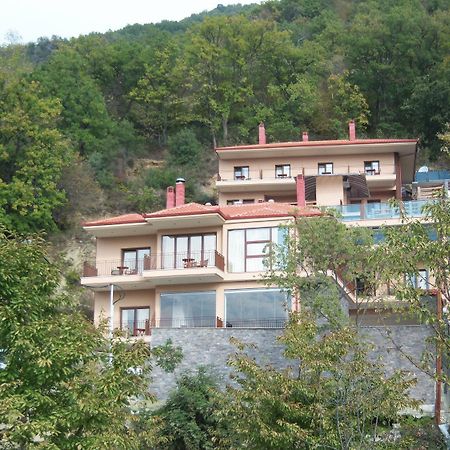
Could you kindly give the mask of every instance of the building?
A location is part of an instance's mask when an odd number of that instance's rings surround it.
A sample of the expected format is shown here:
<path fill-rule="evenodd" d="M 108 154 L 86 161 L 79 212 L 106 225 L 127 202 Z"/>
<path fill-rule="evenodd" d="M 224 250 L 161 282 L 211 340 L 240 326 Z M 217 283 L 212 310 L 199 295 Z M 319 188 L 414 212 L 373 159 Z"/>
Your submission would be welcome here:
<path fill-rule="evenodd" d="M 282 242 L 284 229 L 279 226 L 300 217 L 310 217 L 322 214 L 320 207 L 331 207 L 338 210 L 342 220 L 352 226 L 366 226 L 376 228 L 383 224 L 399 224 L 401 211 L 387 202 L 392 197 L 403 200 L 402 207 L 407 215 L 420 217 L 424 201 L 412 200 L 409 194 L 415 171 L 417 139 L 357 139 L 354 122 L 349 123 L 349 140 L 310 141 L 306 132 L 300 142 L 266 143 L 264 125 L 259 126 L 259 144 L 216 148 L 220 169 L 217 179 L 218 205 L 185 204 L 184 179 L 177 180 L 176 186 L 167 188 L 167 209 L 149 214 L 132 214 L 85 223 L 83 228 L 97 238 L 97 260 L 85 264 L 81 284 L 95 290 L 95 320 L 108 319 L 113 311 L 113 325 L 132 336 L 140 336 L 158 343 L 168 337 L 184 346 L 195 345 L 187 351 L 198 356 L 200 351 L 210 356 L 200 361 L 225 364 L 228 332 L 262 343 L 267 352 L 286 319 L 286 304 L 294 309 L 298 306 L 275 286 L 265 288 L 261 281 L 264 268 L 263 260 L 272 242 Z M 414 352 L 423 346 L 427 329 L 394 329 L 405 346 L 414 345 Z M 434 400 L 423 393 L 429 388 L 424 380 L 417 395 L 428 406 Z M 372 338 L 384 352 L 388 344 L 375 333 Z M 355 285 L 348 297 L 350 307 L 361 287 Z"/>

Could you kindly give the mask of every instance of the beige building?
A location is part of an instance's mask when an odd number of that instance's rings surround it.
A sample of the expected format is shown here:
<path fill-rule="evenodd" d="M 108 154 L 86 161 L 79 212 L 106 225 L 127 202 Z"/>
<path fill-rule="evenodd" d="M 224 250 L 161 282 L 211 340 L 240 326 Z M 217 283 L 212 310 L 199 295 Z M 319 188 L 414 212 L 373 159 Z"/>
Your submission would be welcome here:
<path fill-rule="evenodd" d="M 95 320 L 109 319 L 113 310 L 113 326 L 124 330 L 131 336 L 149 336 L 153 328 L 203 327 L 264 328 L 282 328 L 286 318 L 286 305 L 295 309 L 295 303 L 276 287 L 265 287 L 260 281 L 265 268 L 263 261 L 272 243 L 282 243 L 285 230 L 279 226 L 300 217 L 321 215 L 321 207 L 335 207 L 348 225 L 376 227 L 384 223 L 399 223 L 399 211 L 387 204 L 389 198 L 404 199 L 403 207 L 408 214 L 420 217 L 423 202 L 407 200 L 408 191 L 405 187 L 413 182 L 417 141 L 409 139 L 356 139 L 354 125 L 350 123 L 349 140 L 309 141 L 306 132 L 300 142 L 266 144 L 264 126 L 260 125 L 260 144 L 216 148 L 220 169 L 217 179 L 218 205 L 184 204 L 184 180 L 178 179 L 175 189 L 170 186 L 167 191 L 167 209 L 149 214 L 131 214 L 86 223 L 83 228 L 96 237 L 97 245 L 96 261 L 85 263 L 81 284 L 95 290 Z"/>

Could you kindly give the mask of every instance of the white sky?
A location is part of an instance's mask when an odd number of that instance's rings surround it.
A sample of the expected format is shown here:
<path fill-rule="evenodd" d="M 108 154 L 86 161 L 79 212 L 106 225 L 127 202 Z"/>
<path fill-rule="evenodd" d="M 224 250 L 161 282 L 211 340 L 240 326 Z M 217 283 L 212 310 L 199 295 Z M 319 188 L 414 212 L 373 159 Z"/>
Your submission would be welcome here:
<path fill-rule="evenodd" d="M 140 23 L 155 23 L 165 20 L 180 20 L 195 13 L 213 9 L 219 4 L 227 5 L 239 3 L 243 4 L 256 3 L 261 3 L 262 0 L 237 0 L 233 1 L 219 0 L 0 0 L 0 44 L 6 43 L 6 35 L 11 32 L 19 35 L 22 43 L 36 41 L 38 37 L 57 35 L 65 38 L 74 37 L 92 32 L 102 32 L 119 29 L 129 24 Z"/>

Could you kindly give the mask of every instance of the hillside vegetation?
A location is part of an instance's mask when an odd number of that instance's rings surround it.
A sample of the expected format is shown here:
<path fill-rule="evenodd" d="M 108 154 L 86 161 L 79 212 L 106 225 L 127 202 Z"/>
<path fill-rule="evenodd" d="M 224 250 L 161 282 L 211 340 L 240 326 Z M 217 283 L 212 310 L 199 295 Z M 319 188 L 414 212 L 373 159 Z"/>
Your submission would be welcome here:
<path fill-rule="evenodd" d="M 212 192 L 205 189 L 216 169 L 213 146 L 256 142 L 258 123 L 265 122 L 269 141 L 298 140 L 302 130 L 308 130 L 312 139 L 345 137 L 348 119 L 356 119 L 359 137 L 420 137 L 421 160 L 439 166 L 445 164 L 440 137 L 448 137 L 450 76 L 450 17 L 448 0 L 270 0 L 261 5 L 223 7 L 176 22 L 130 26 L 115 32 L 95 33 L 75 39 L 43 38 L 30 45 L 11 44 L 0 49 L 0 222 L 21 232 L 44 230 L 50 232 L 78 225 L 82 217 L 130 211 L 151 211 L 164 206 L 163 190 L 178 176 L 186 176 L 188 200 L 213 201 Z"/>

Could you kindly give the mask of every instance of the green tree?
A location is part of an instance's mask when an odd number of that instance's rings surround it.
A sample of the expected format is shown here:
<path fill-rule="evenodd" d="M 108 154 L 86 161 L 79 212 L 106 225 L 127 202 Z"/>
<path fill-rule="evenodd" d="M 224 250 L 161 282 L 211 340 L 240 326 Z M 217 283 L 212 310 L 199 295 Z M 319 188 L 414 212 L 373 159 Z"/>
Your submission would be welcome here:
<path fill-rule="evenodd" d="M 219 405 L 218 398 L 219 393 L 216 381 L 204 368 L 200 368 L 196 374 L 185 373 L 178 379 L 176 388 L 172 392 L 164 405 L 154 412 L 154 416 L 159 420 L 162 425 L 158 431 L 159 437 L 165 443 L 164 448 L 168 450 L 203 450 L 216 448 L 213 438 L 218 425 L 214 414 Z"/>
<path fill-rule="evenodd" d="M 2 118 L 0 122 L 0 222 L 21 231 L 27 232 L 41 230 L 51 231 L 56 229 L 54 218 L 54 211 L 65 203 L 65 192 L 58 189 L 63 168 L 70 164 L 72 156 L 72 150 L 57 128 L 57 122 L 60 116 L 61 106 L 58 100 L 46 98 L 43 94 L 38 83 L 24 80 L 6 84 L 0 79 L 0 114 Z"/>
<path fill-rule="evenodd" d="M 91 449 L 139 449 L 143 441 L 152 444 L 152 428 L 138 434 L 134 427 L 139 416 L 132 412 L 151 399 L 148 387 L 152 364 L 150 348 L 142 341 L 131 343 L 118 336 L 109 342 L 104 336 L 104 330 L 96 328 L 77 311 L 70 299 L 58 287 L 60 276 L 58 269 L 49 260 L 42 240 L 37 236 L 20 236 L 1 230 L 0 237 L 0 343 L 2 364 L 0 371 L 0 448 Z M 162 353 L 173 352 L 174 348 L 169 345 L 155 355 L 163 362 Z"/>

